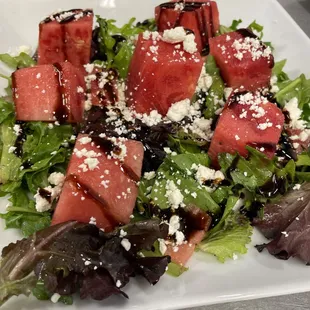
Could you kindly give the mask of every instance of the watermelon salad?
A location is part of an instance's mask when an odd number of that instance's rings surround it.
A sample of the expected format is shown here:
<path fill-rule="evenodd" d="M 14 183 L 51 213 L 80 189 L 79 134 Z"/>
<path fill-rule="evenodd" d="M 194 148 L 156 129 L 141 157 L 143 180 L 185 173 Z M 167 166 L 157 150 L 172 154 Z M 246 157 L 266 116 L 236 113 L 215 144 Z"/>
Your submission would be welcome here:
<path fill-rule="evenodd" d="M 259 252 L 265 250 L 279 259 L 297 258 L 306 264 L 310 264 L 310 188 L 310 107 L 310 81 L 303 74 L 292 80 L 283 70 L 286 60 L 274 60 L 272 43 L 263 41 L 263 27 L 255 21 L 249 25 L 243 25 L 241 20 L 234 20 L 230 26 L 222 26 L 216 1 L 173 1 L 159 5 L 149 19 L 139 22 L 133 18 L 120 28 L 115 21 L 95 16 L 92 9 L 75 9 L 51 14 L 39 23 L 39 39 L 37 49 L 33 54 L 23 45 L 16 54 L 0 54 L 1 63 L 11 70 L 11 74 L 0 76 L 9 82 L 4 94 L 0 99 L 0 195 L 10 200 L 0 216 L 8 228 L 19 229 L 24 238 L 3 248 L 0 271 L 0 305 L 15 295 L 33 295 L 39 299 L 72 304 L 76 292 L 83 299 L 103 300 L 112 295 L 128 296 L 123 289 L 132 277 L 140 275 L 154 286 L 165 273 L 175 277 L 187 272 L 190 260 L 195 251 L 213 255 L 222 263 L 246 253 L 254 226 L 267 238 L 265 244 L 256 245 Z"/>

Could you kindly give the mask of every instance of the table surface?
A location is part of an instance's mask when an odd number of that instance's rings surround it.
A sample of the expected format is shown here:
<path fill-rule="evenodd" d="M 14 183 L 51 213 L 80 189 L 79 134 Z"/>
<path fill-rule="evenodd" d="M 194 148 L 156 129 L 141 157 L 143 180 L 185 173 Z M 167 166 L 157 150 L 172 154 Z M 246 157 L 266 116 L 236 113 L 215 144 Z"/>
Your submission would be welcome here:
<path fill-rule="evenodd" d="M 277 297 L 237 302 L 196 308 L 188 309 L 186 310 L 296 310 L 310 310 L 310 292 L 308 293 L 296 294 Z M 310 38 L 310 0 L 278 0 L 294 19 Z"/>

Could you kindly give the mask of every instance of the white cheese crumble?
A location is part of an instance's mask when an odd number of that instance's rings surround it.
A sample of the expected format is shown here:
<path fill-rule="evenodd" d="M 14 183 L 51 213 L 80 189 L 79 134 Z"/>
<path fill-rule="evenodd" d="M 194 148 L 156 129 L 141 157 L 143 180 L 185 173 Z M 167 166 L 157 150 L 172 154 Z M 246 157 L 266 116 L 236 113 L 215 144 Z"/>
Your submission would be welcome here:
<path fill-rule="evenodd" d="M 184 240 L 185 240 L 185 236 L 184 236 L 183 232 L 180 231 L 176 231 L 175 235 L 176 237 L 176 245 L 179 245 L 183 244 Z"/>
<path fill-rule="evenodd" d="M 16 136 L 19 136 L 22 130 L 20 125 L 17 124 L 13 126 L 13 130 Z"/>
<path fill-rule="evenodd" d="M 177 209 L 181 206 L 182 207 L 184 206 L 183 201 L 184 197 L 181 192 L 172 180 L 168 180 L 166 186 L 166 192 L 165 196 L 167 197 L 168 201 L 169 204 L 172 208 Z"/>
<path fill-rule="evenodd" d="M 162 37 L 162 40 L 166 42 L 174 44 L 179 43 L 183 43 L 183 47 L 184 51 L 189 52 L 187 53 L 193 54 L 198 51 L 197 50 L 197 44 L 195 41 L 195 35 L 191 33 L 189 34 L 188 35 L 183 27 L 175 27 L 177 28 L 169 29 L 165 30 Z"/>
<path fill-rule="evenodd" d="M 207 92 L 212 85 L 213 81 L 212 77 L 206 72 L 206 69 L 205 64 L 202 68 L 202 69 L 198 82 L 196 89 L 196 92 L 201 92 L 199 91 Z"/>
<path fill-rule="evenodd" d="M 131 244 L 129 240 L 125 238 L 123 238 L 121 242 L 121 244 L 127 252 L 128 251 L 131 249 Z"/>
<path fill-rule="evenodd" d="M 53 172 L 48 178 L 48 182 L 53 185 L 57 186 L 59 185 L 63 185 L 63 184 L 65 180 L 65 175 L 59 172 Z"/>
<path fill-rule="evenodd" d="M 159 250 L 162 255 L 166 255 L 165 254 L 167 250 L 167 247 L 165 243 L 165 240 L 163 239 L 158 239 L 159 245 Z"/>
<path fill-rule="evenodd" d="M 57 293 L 55 293 L 51 296 L 51 300 L 53 303 L 57 303 L 61 297 L 61 295 Z"/>
<path fill-rule="evenodd" d="M 174 235 L 179 229 L 180 227 L 180 220 L 179 216 L 175 215 L 174 215 L 170 218 L 169 223 L 169 230 L 168 234 L 170 235 Z"/>
<path fill-rule="evenodd" d="M 185 100 L 180 101 L 173 104 L 169 109 L 167 114 L 167 118 L 172 121 L 177 122 L 179 122 L 189 115 L 190 111 L 191 103 L 189 99 L 185 99 Z"/>
<path fill-rule="evenodd" d="M 8 153 L 14 153 L 17 148 L 18 147 L 11 146 L 10 148 L 9 146 Z"/>
<path fill-rule="evenodd" d="M 144 174 L 144 178 L 147 180 L 151 180 L 155 178 L 156 174 L 156 172 L 154 171 L 150 171 L 152 172 L 145 172 Z"/>
<path fill-rule="evenodd" d="M 301 185 L 299 184 L 295 184 L 293 188 L 293 190 L 299 190 L 301 187 Z"/>
<path fill-rule="evenodd" d="M 96 218 L 92 217 L 91 216 L 89 223 L 91 225 L 97 225 L 96 220 Z"/>
<path fill-rule="evenodd" d="M 86 136 L 87 137 L 83 137 L 79 139 L 79 142 L 83 145 L 88 144 L 93 141 L 92 140 L 91 138 Z"/>
<path fill-rule="evenodd" d="M 204 184 L 206 181 L 211 180 L 221 181 L 225 179 L 225 178 L 224 174 L 220 171 L 217 171 L 215 170 L 202 165 L 193 165 L 192 168 L 192 170 L 196 170 L 195 178 L 200 184 Z"/>
<path fill-rule="evenodd" d="M 120 237 L 123 238 L 127 235 L 127 232 L 122 229 L 120 231 Z"/>

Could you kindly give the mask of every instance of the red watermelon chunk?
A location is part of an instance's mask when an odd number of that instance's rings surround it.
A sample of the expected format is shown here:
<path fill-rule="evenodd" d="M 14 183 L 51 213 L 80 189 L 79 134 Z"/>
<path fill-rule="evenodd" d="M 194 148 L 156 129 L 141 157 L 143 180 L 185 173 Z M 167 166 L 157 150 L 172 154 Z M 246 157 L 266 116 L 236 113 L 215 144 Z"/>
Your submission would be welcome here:
<path fill-rule="evenodd" d="M 88 223 L 92 217 L 95 218 L 98 226 L 105 229 L 111 229 L 120 224 L 125 224 L 129 222 L 135 203 L 138 192 L 138 187 L 136 183 L 141 174 L 143 155 L 143 147 L 141 142 L 125 140 L 124 141 L 116 140 L 116 145 L 123 150 L 126 149 L 124 160 L 111 157 L 109 146 L 112 143 L 107 140 L 99 138 L 91 138 L 87 135 L 80 134 L 77 139 L 74 151 L 67 172 L 64 190 L 61 195 L 54 214 L 53 221 L 54 224 L 71 220 L 76 220 Z M 132 154 L 136 154 L 136 158 L 133 158 Z M 133 170 L 134 175 L 130 174 Z"/>
<path fill-rule="evenodd" d="M 168 244 L 167 248 L 167 252 L 164 254 L 171 256 L 171 260 L 176 263 L 184 266 L 195 252 L 195 248 L 203 239 L 211 224 L 212 218 L 205 212 L 195 206 L 190 206 L 185 208 L 185 212 L 184 217 L 186 222 L 186 226 L 190 231 L 187 238 L 187 242 L 176 247 L 172 244 Z"/>
<path fill-rule="evenodd" d="M 108 70 L 103 68 L 103 67 L 92 64 L 85 65 L 86 71 L 86 81 L 88 81 L 86 84 L 87 93 L 90 98 L 89 98 L 91 105 L 99 106 L 103 106 L 112 105 L 118 102 L 118 86 L 117 88 L 118 75 L 116 71 L 112 69 Z"/>
<path fill-rule="evenodd" d="M 140 35 L 137 44 L 134 54 L 131 61 L 127 82 L 126 97 L 130 105 L 139 113 L 148 113 L 155 109 L 164 116 L 173 103 L 186 99 L 191 99 L 195 92 L 196 87 L 203 65 L 203 61 L 198 52 L 190 53 L 184 51 L 181 43 L 172 44 L 162 41 L 160 34 L 156 33 L 145 33 Z"/>
<path fill-rule="evenodd" d="M 158 29 L 161 32 L 167 29 L 171 29 L 180 26 L 193 31 L 195 33 L 197 46 L 200 52 L 205 53 L 205 48 L 208 44 L 208 40 L 218 33 L 220 25 L 218 8 L 216 2 L 208 0 L 199 0 L 197 1 L 174 1 L 162 4 L 155 8 L 155 17 Z"/>
<path fill-rule="evenodd" d="M 39 23 L 39 35 L 38 58 L 38 65 L 58 63 L 66 61 L 65 51 L 65 47 L 63 36 L 63 27 L 56 21 L 51 21 L 47 23 Z"/>
<path fill-rule="evenodd" d="M 248 153 L 246 146 L 256 147 L 260 151 L 270 158 L 274 156 L 276 149 L 282 130 L 284 122 L 284 116 L 282 112 L 277 106 L 258 94 L 248 93 L 240 93 L 232 96 L 223 111 L 218 121 L 211 143 L 208 154 L 216 166 L 219 153 L 228 153 L 233 154 L 238 152 L 241 156 L 246 157 Z"/>
<path fill-rule="evenodd" d="M 178 264 L 182 266 L 186 265 L 186 264 L 192 256 L 194 254 L 196 245 L 198 245 L 203 239 L 206 233 L 203 229 L 199 231 L 192 232 L 192 233 L 188 239 L 188 243 L 187 244 L 183 244 L 179 246 L 177 251 L 175 251 L 173 246 L 169 245 L 167 246 L 167 250 L 165 254 L 165 255 L 169 255 L 171 257 L 171 261 Z"/>
<path fill-rule="evenodd" d="M 13 73 L 12 82 L 13 80 L 13 95 L 16 112 L 16 119 L 23 121 L 39 121 L 80 122 L 83 120 L 84 105 L 84 81 L 83 74 L 69 62 L 52 65 L 41 65 L 29 68 L 20 69 Z M 79 88 L 83 92 L 78 92 Z"/>
<path fill-rule="evenodd" d="M 52 15 L 40 23 L 39 30 L 38 65 L 63 62 L 67 60 L 76 66 L 84 65 L 90 61 L 92 33 L 93 19 L 93 14 L 91 10 L 84 10 L 79 9 L 75 10 L 67 11 Z"/>
<path fill-rule="evenodd" d="M 56 121 L 53 112 L 58 109 L 60 99 L 58 90 L 59 82 L 53 66 L 51 65 L 42 65 L 18 70 L 12 75 L 13 96 L 16 112 L 16 119 L 23 121 Z"/>
<path fill-rule="evenodd" d="M 241 29 L 234 32 L 229 33 L 212 38 L 209 42 L 210 46 L 210 52 L 214 57 L 221 71 L 221 75 L 229 87 L 252 91 L 256 90 L 258 88 L 269 87 L 272 70 L 274 63 L 274 59 L 270 47 L 266 46 L 254 35 L 246 29 Z"/>

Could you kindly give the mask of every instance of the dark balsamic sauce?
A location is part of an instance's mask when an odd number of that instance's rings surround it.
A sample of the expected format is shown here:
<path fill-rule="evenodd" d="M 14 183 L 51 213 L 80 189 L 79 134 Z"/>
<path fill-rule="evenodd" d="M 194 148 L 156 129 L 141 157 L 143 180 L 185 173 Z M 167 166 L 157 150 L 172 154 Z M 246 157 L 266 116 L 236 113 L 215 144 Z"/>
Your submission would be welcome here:
<path fill-rule="evenodd" d="M 256 39 L 257 37 L 258 36 L 254 34 L 250 29 L 246 28 L 242 28 L 235 31 L 244 37 L 244 38 L 248 37 Z"/>
<path fill-rule="evenodd" d="M 55 70 L 55 74 L 58 82 L 58 93 L 59 95 L 57 107 L 55 111 L 55 119 L 61 123 L 65 123 L 67 120 L 69 116 L 68 103 L 67 105 L 66 91 L 64 85 L 62 70 L 62 68 L 60 64 L 56 63 L 54 64 L 53 65 Z"/>
<path fill-rule="evenodd" d="M 284 195 L 286 192 L 286 181 L 284 177 L 278 177 L 275 175 L 273 175 L 272 179 L 268 182 L 258 189 L 259 194 L 264 195 L 262 196 L 270 198 L 274 197 L 279 194 Z"/>
<path fill-rule="evenodd" d="M 297 161 L 298 159 L 297 153 L 296 152 L 292 145 L 287 134 L 283 133 L 280 138 L 280 139 L 276 153 L 276 156 L 279 157 L 284 157 L 285 160 L 292 160 Z"/>
<path fill-rule="evenodd" d="M 56 18 L 61 16 L 62 14 L 69 13 L 73 13 L 72 15 L 65 18 L 58 23 L 60 23 L 62 24 L 70 22 L 74 20 L 77 14 L 83 13 L 83 16 L 86 16 L 93 13 L 93 10 L 89 9 L 85 10 L 79 9 L 70 9 L 72 10 L 63 11 L 52 15 L 48 17 L 41 22 L 42 24 L 51 22 L 55 20 L 56 20 Z"/>
<path fill-rule="evenodd" d="M 39 190 L 39 194 L 42 198 L 46 199 L 50 204 L 52 201 L 52 196 L 51 192 L 43 188 L 40 188 Z"/>
<path fill-rule="evenodd" d="M 13 153 L 14 153 L 14 155 L 20 158 L 23 156 L 23 145 L 25 141 L 27 136 L 24 130 L 26 123 L 22 121 L 16 121 L 16 124 L 19 124 L 21 127 L 21 131 L 19 135 L 18 135 L 14 145 L 15 149 L 16 148 Z"/>
<path fill-rule="evenodd" d="M 113 142 L 108 139 L 103 138 L 96 136 L 90 135 L 90 138 L 91 136 L 93 142 L 103 151 L 107 154 L 109 154 L 113 153 L 116 155 L 120 155 L 122 151 L 122 150 L 119 146 L 114 144 Z M 140 177 L 136 175 L 132 169 L 124 163 L 120 162 L 119 161 L 119 165 L 123 173 L 131 180 L 137 183 L 140 179 Z"/>
<path fill-rule="evenodd" d="M 113 226 L 117 226 L 120 224 L 109 211 L 107 207 L 108 203 L 93 190 L 79 179 L 78 176 L 74 175 L 70 175 L 65 179 L 69 182 L 74 186 L 77 191 L 82 193 L 83 195 L 92 200 L 101 206 L 104 211 L 104 213 L 108 220 Z"/>

